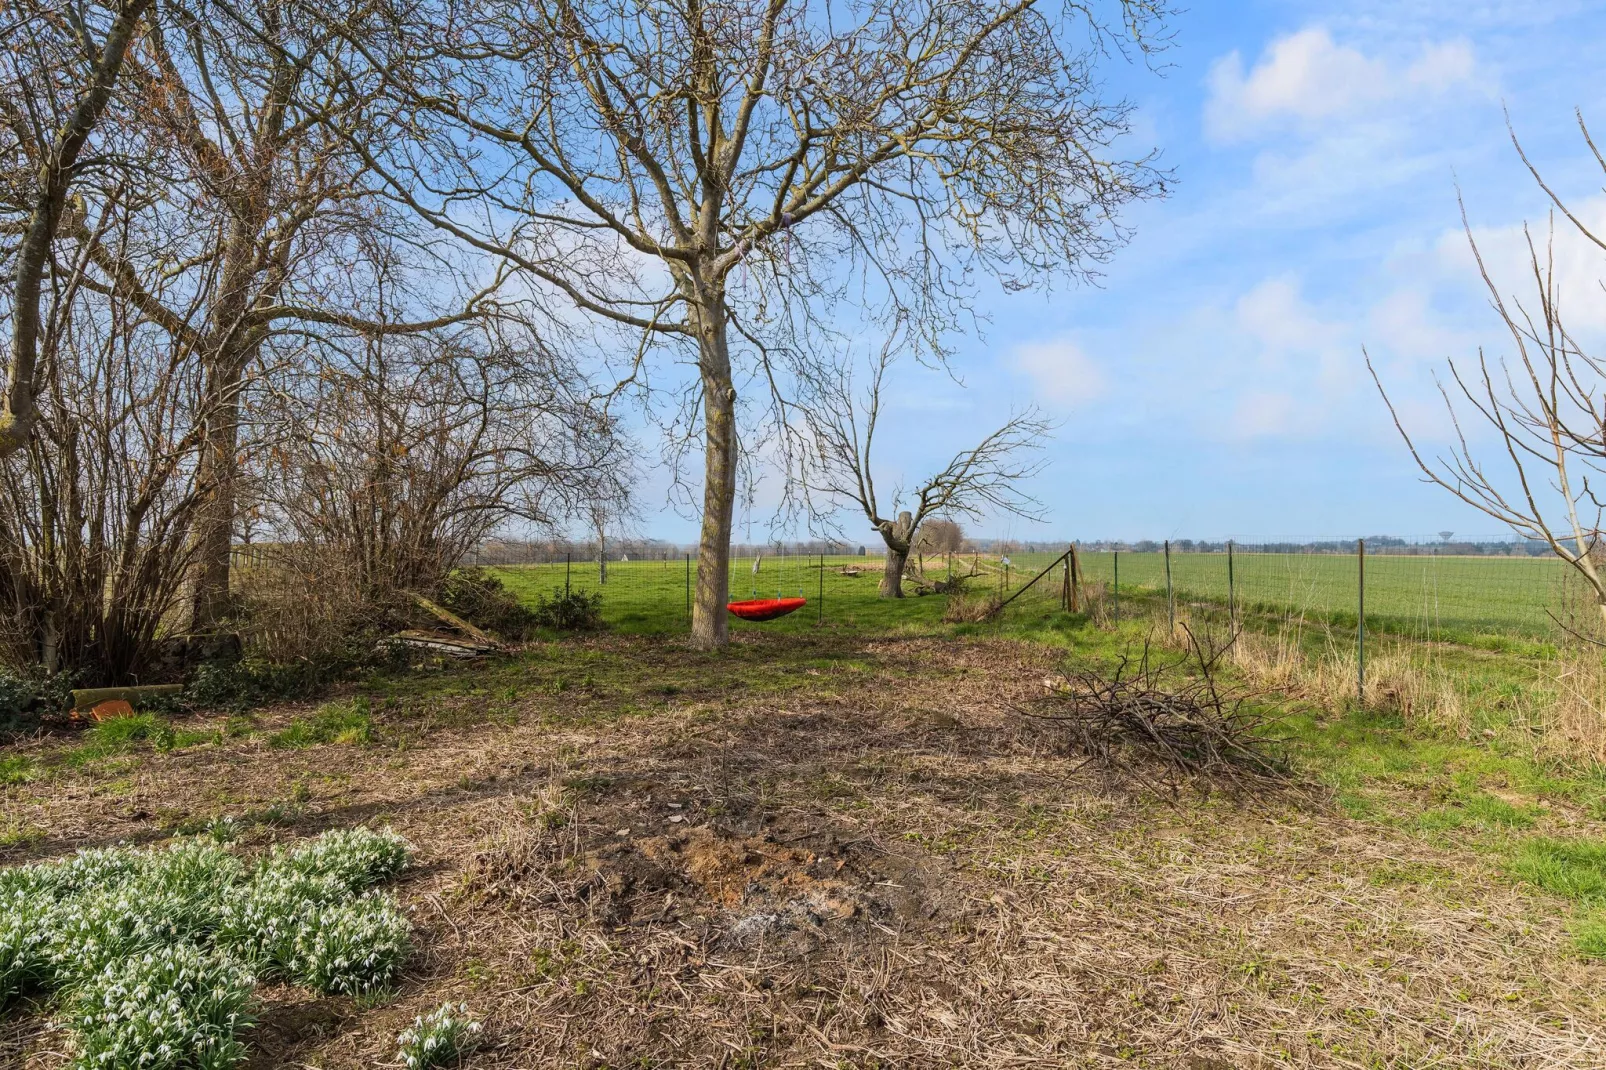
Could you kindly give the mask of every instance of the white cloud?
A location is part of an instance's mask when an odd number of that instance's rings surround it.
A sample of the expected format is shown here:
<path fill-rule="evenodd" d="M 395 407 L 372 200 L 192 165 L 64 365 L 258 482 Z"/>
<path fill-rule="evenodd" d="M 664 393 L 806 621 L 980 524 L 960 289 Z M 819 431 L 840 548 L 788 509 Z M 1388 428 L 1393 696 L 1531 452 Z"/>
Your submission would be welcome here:
<path fill-rule="evenodd" d="M 1262 348 L 1263 352 L 1278 361 L 1291 354 L 1306 354 L 1323 350 L 1338 340 L 1341 331 L 1337 326 L 1323 321 L 1303 298 L 1298 281 L 1291 276 L 1280 276 L 1263 281 L 1238 299 L 1235 306 L 1236 321 Z"/>
<path fill-rule="evenodd" d="M 1250 438 L 1269 436 L 1286 436 L 1295 431 L 1300 423 L 1300 404 L 1288 393 L 1277 391 L 1253 391 L 1242 396 L 1235 405 L 1228 431 L 1233 437 Z"/>
<path fill-rule="evenodd" d="M 1425 44 L 1418 59 L 1402 66 L 1336 43 L 1327 29 L 1315 26 L 1272 41 L 1253 68 L 1246 73 L 1242 56 L 1236 51 L 1217 61 L 1210 70 L 1204 124 L 1209 137 L 1224 142 L 1243 140 L 1290 126 L 1315 130 L 1335 120 L 1375 115 L 1413 98 L 1436 97 L 1474 83 L 1478 68 L 1471 45 L 1461 40 Z"/>
<path fill-rule="evenodd" d="M 1439 365 L 1449 358 L 1461 358 L 1476 351 L 1479 334 L 1458 322 L 1452 323 L 1432 307 L 1429 296 L 1423 289 L 1412 287 L 1398 289 L 1384 297 L 1371 308 L 1367 318 L 1367 345 L 1376 350 L 1390 352 L 1400 363 Z"/>
<path fill-rule="evenodd" d="M 1042 401 L 1064 406 L 1073 406 L 1095 400 L 1105 394 L 1108 384 L 1102 370 L 1073 340 L 1061 337 L 1048 340 L 1017 345 L 1014 353 L 1015 367 L 1033 381 Z"/>

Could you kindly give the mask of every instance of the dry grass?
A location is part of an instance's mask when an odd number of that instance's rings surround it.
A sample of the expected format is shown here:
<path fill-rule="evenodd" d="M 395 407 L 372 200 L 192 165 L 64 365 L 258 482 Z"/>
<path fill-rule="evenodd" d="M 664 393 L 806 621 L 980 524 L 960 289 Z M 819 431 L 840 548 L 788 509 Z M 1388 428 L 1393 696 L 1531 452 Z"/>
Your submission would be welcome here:
<path fill-rule="evenodd" d="M 995 594 L 977 594 L 952 597 L 948 599 L 941 620 L 946 623 L 976 623 L 988 620 L 997 615 L 1003 600 Z"/>
<path fill-rule="evenodd" d="M 1598 651 L 1572 650 L 1556 663 L 1554 678 L 1556 690 L 1555 702 L 1543 718 L 1545 746 L 1559 756 L 1587 762 L 1596 766 L 1606 766 L 1606 666 Z"/>
<path fill-rule="evenodd" d="M 1255 685 L 1275 689 L 1334 710 L 1359 699 L 1369 708 L 1395 711 L 1406 718 L 1465 737 L 1472 727 L 1466 699 L 1451 673 L 1433 664 L 1431 653 L 1396 644 L 1372 652 L 1367 658 L 1364 691 L 1358 687 L 1355 653 L 1329 643 L 1322 653 L 1313 657 L 1302 646 L 1298 629 L 1270 635 L 1241 631 L 1228 653 L 1233 664 Z"/>
<path fill-rule="evenodd" d="M 1431 847 L 1299 802 L 1252 808 L 1210 797 L 1173 807 L 1109 788 L 1021 732 L 1014 710 L 1054 667 L 1044 652 L 1018 644 L 916 640 L 864 642 L 839 658 L 797 663 L 797 689 L 719 686 L 737 658 L 708 662 L 709 685 L 648 702 L 646 688 L 698 657 L 672 644 L 600 638 L 574 650 L 574 662 L 601 650 L 642 686 L 633 692 L 528 690 L 517 699 L 517 723 L 470 719 L 483 693 L 439 700 L 463 718 L 420 733 L 409 712 L 380 716 L 375 733 L 409 745 L 271 751 L 254 739 L 148 758 L 111 776 L 80 774 L 8 789 L 7 810 L 51 833 L 36 850 L 55 854 L 79 843 L 160 834 L 154 811 L 201 817 L 295 797 L 299 811 L 261 840 L 369 820 L 389 821 L 420 847 L 420 864 L 398 888 L 420 928 L 422 948 L 394 1004 L 370 1009 L 286 989 L 271 992 L 253 1066 L 375 1067 L 392 1058 L 395 1031 L 441 999 L 465 1000 L 487 1022 L 487 1043 L 473 1067 L 1179 1067 L 1183 1068 L 1424 1066 L 1549 1068 L 1598 1065 L 1606 969 L 1572 959 L 1553 907 L 1497 878 L 1480 855 Z M 33 1017 L 0 1027 L 0 1064 L 62 1067 L 59 1038 Z M 776 656 L 802 642 L 822 656 L 829 646 L 796 637 L 769 641 Z"/>

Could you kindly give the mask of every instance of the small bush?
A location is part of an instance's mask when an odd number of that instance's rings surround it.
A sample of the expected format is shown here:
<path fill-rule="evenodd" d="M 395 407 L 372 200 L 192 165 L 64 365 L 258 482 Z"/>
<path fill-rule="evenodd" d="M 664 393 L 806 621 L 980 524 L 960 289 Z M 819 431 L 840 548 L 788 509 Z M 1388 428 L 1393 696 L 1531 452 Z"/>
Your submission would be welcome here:
<path fill-rule="evenodd" d="M 534 613 L 507 590 L 499 579 L 482 568 L 472 567 L 457 570 L 445 582 L 440 593 L 440 602 L 447 609 L 470 622 L 507 640 L 518 641 L 525 639 L 537 624 Z"/>
<path fill-rule="evenodd" d="M 248 1012 L 255 980 L 246 968 L 222 955 L 180 943 L 107 964 L 82 987 L 72 1005 L 71 1022 L 78 1034 L 77 1067 L 222 1070 L 241 1061 L 247 1052 L 235 1034 L 252 1023 Z"/>
<path fill-rule="evenodd" d="M 599 630 L 603 625 L 601 613 L 602 597 L 601 592 L 591 593 L 576 591 L 564 592 L 556 587 L 550 597 L 537 593 L 535 606 L 530 610 L 533 623 L 539 627 L 565 631 Z"/>
<path fill-rule="evenodd" d="M 0 736 L 29 731 L 37 726 L 42 716 L 53 711 L 65 710 L 69 704 L 69 693 L 74 684 L 73 675 L 64 673 L 52 677 L 15 675 L 0 670 Z"/>
<path fill-rule="evenodd" d="M 413 1024 L 398 1036 L 399 1051 L 398 1056 L 407 1070 L 434 1070 L 447 1065 L 470 1049 L 482 1026 L 470 1016 L 467 1005 L 447 1002 L 426 1015 L 415 1018 Z"/>
<path fill-rule="evenodd" d="M 358 697 L 346 702 L 330 703 L 319 707 L 310 718 L 294 718 L 290 725 L 268 737 L 269 746 L 284 748 L 298 748 L 330 743 L 349 744 L 365 744 L 371 741 L 370 707 L 367 698 Z"/>

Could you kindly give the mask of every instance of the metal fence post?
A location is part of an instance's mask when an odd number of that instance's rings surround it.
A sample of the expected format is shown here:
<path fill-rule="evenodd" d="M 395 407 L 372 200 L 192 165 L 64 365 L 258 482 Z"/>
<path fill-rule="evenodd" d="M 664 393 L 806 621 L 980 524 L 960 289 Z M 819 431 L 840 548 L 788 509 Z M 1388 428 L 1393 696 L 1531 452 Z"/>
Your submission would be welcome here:
<path fill-rule="evenodd" d="M 1075 544 L 1070 547 L 1069 568 L 1071 612 L 1080 612 L 1080 584 L 1081 578 L 1079 560 Z"/>
<path fill-rule="evenodd" d="M 685 611 L 689 627 L 692 617 L 691 574 L 690 553 L 685 553 Z"/>
<path fill-rule="evenodd" d="M 817 625 L 823 625 L 823 608 L 824 590 L 825 556 L 822 552 L 819 559 L 820 564 L 819 571 L 817 606 Z"/>
<path fill-rule="evenodd" d="M 565 594 L 566 599 L 570 596 L 571 592 L 572 552 L 566 552 Z"/>
<path fill-rule="evenodd" d="M 1227 552 L 1229 628 L 1231 636 L 1235 639 L 1237 632 L 1237 622 L 1235 592 L 1234 559 L 1234 549 L 1232 540 L 1228 540 L 1226 548 Z"/>
<path fill-rule="evenodd" d="M 1168 623 L 1170 631 L 1174 634 L 1175 628 L 1175 605 L 1171 564 L 1171 553 L 1168 539 L 1164 543 L 1164 561 L 1168 611 Z"/>
<path fill-rule="evenodd" d="M 1364 706 L 1365 655 L 1364 601 L 1365 565 L 1365 546 L 1364 539 L 1357 539 L 1358 580 L 1357 625 L 1358 656 L 1357 667 L 1357 698 L 1359 703 Z"/>
<path fill-rule="evenodd" d="M 1119 550 L 1112 551 L 1113 572 L 1112 589 L 1113 606 L 1112 611 L 1112 623 L 1118 623 L 1119 619 Z"/>

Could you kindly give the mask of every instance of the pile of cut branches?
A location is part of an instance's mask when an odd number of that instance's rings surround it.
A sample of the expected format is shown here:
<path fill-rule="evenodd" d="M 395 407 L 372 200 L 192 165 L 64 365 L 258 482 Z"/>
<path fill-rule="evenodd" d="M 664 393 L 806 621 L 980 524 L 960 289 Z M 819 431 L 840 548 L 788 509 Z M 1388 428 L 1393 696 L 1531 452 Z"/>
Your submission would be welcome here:
<path fill-rule="evenodd" d="M 1209 781 L 1241 789 L 1288 778 L 1290 771 L 1268 693 L 1246 691 L 1223 684 L 1215 670 L 1228 647 L 1208 649 L 1190 634 L 1190 651 L 1180 658 L 1156 657 L 1147 642 L 1138 657 L 1124 656 L 1112 675 L 1084 671 L 1044 681 L 1049 695 L 1021 714 L 1055 742 L 1057 748 L 1086 758 L 1077 768 L 1092 764 L 1173 795 L 1187 782 Z"/>

